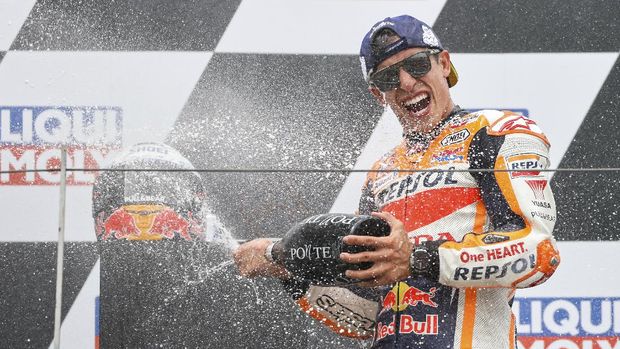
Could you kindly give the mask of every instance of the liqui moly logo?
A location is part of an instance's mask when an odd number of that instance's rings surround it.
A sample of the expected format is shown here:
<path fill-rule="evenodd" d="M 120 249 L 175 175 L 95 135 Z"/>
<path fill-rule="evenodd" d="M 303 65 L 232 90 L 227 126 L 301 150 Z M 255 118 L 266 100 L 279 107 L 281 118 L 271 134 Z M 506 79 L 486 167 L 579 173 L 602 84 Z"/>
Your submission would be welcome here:
<path fill-rule="evenodd" d="M 515 315 L 518 337 L 518 348 L 523 349 L 558 349 L 562 348 L 575 349 L 620 349 L 620 298 L 517 298 L 513 304 L 513 311 Z"/>
<path fill-rule="evenodd" d="M 61 146 L 67 149 L 67 167 L 76 168 L 97 169 L 111 155 L 122 146 L 122 110 L 117 107 L 80 107 L 66 106 L 58 107 L 36 106 L 18 106 L 0 107 L 0 171 L 26 170 L 32 172 L 10 173 L 0 173 L 0 185 L 50 185 L 59 183 L 60 177 L 58 172 L 34 172 L 34 170 L 57 170 L 60 166 Z M 97 173 L 91 172 L 76 171 L 68 174 L 67 183 L 71 185 L 92 184 Z"/>

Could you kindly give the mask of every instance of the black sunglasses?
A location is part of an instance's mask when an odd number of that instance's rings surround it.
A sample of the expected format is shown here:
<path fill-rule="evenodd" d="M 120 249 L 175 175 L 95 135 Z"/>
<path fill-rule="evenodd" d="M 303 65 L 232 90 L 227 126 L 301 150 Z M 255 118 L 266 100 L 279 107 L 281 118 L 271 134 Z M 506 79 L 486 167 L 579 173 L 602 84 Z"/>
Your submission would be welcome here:
<path fill-rule="evenodd" d="M 440 54 L 441 50 L 429 50 L 427 51 L 420 52 L 406 58 L 399 62 L 378 71 L 374 73 L 370 76 L 369 83 L 373 85 L 382 92 L 386 92 L 391 90 L 396 89 L 400 86 L 399 76 L 401 67 L 409 74 L 415 78 L 420 78 L 429 72 L 431 68 L 430 55 Z"/>

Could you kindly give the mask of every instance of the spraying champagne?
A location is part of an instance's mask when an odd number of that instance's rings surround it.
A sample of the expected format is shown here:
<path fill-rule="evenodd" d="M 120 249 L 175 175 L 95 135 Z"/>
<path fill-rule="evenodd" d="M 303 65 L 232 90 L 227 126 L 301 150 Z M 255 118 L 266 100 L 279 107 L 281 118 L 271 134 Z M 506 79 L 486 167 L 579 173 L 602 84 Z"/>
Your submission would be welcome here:
<path fill-rule="evenodd" d="M 359 215 L 330 213 L 313 216 L 306 219 L 292 227 L 281 240 L 273 242 L 267 250 L 266 257 L 271 260 L 285 267 L 294 277 L 306 280 L 313 284 L 320 285 L 336 285 L 351 284 L 362 280 L 349 279 L 345 274 L 345 270 L 359 270 L 371 268 L 372 263 L 349 264 L 342 261 L 339 257 L 341 252 L 356 253 L 370 250 L 366 247 L 345 245 L 342 239 L 348 235 L 359 235 L 386 236 L 390 234 L 390 227 L 386 221 L 376 217 Z"/>

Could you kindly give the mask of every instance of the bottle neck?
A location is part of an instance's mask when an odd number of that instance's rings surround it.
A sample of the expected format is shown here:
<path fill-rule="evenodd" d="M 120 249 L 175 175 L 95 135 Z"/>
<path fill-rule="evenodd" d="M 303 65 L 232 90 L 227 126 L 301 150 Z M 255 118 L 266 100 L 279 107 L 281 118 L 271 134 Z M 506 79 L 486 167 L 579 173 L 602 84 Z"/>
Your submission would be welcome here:
<path fill-rule="evenodd" d="M 282 240 L 278 240 L 273 243 L 270 247 L 266 253 L 266 254 L 270 254 L 271 258 L 267 257 L 269 259 L 276 264 L 283 266 L 284 266 L 284 261 L 285 255 L 284 257 L 285 252 L 283 247 Z"/>

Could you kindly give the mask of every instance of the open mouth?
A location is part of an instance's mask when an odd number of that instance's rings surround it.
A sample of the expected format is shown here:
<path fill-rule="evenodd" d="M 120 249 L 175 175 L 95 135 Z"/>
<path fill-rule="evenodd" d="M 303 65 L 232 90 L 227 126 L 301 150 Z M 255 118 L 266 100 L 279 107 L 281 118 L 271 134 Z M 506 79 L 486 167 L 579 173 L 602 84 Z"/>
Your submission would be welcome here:
<path fill-rule="evenodd" d="M 426 93 L 422 93 L 407 101 L 403 105 L 410 113 L 418 114 L 426 109 L 430 104 L 430 96 Z"/>

